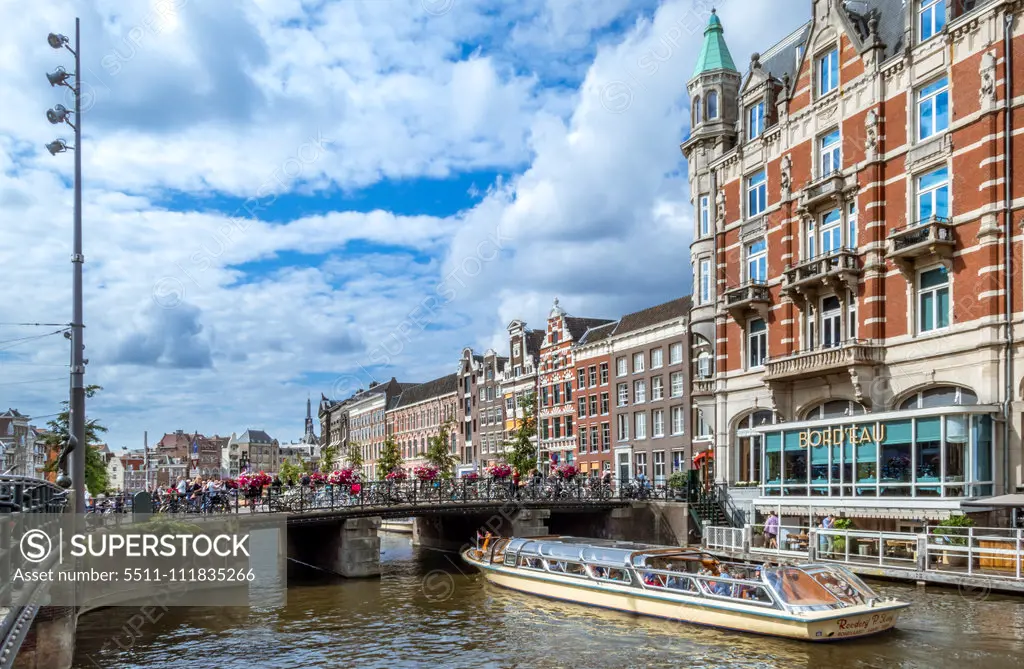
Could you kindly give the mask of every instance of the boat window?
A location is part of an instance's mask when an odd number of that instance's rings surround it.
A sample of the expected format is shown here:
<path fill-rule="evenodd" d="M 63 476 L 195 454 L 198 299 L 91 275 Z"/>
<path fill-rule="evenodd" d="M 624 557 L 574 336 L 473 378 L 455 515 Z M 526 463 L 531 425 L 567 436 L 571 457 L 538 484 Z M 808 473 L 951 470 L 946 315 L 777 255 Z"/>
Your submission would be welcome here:
<path fill-rule="evenodd" d="M 698 589 L 691 578 L 678 571 L 649 571 L 643 573 L 643 581 L 644 585 L 650 588 L 663 589 L 680 592 L 697 593 Z"/>
<path fill-rule="evenodd" d="M 543 570 L 542 562 L 540 558 L 529 556 L 521 556 L 519 566 L 523 568 L 541 570 Z"/>
<path fill-rule="evenodd" d="M 561 560 L 547 560 L 548 570 L 555 573 L 563 573 L 571 576 L 586 577 L 586 571 L 583 565 L 580 563 Z"/>
<path fill-rule="evenodd" d="M 506 552 L 504 558 L 504 562 L 505 566 L 515 567 L 516 562 L 516 556 L 512 553 Z"/>
<path fill-rule="evenodd" d="M 601 581 L 605 581 L 628 584 L 633 582 L 629 574 L 625 569 L 613 567 L 597 566 L 589 566 L 591 576 L 595 579 Z"/>
<path fill-rule="evenodd" d="M 841 607 L 836 597 L 817 580 L 803 570 L 793 567 L 781 567 L 764 571 L 769 586 L 774 590 L 784 604 L 791 609 L 806 610 L 827 610 Z"/>
<path fill-rule="evenodd" d="M 540 546 L 538 552 L 546 558 L 563 558 L 572 560 L 576 560 L 580 559 L 580 553 L 581 549 L 578 545 L 554 543 L 545 543 Z"/>
<path fill-rule="evenodd" d="M 717 574 L 706 568 L 702 568 L 695 578 L 701 592 L 712 597 L 744 600 L 745 603 L 753 603 L 765 605 L 774 605 L 774 600 L 755 569 L 748 569 L 741 565 L 722 565 Z"/>

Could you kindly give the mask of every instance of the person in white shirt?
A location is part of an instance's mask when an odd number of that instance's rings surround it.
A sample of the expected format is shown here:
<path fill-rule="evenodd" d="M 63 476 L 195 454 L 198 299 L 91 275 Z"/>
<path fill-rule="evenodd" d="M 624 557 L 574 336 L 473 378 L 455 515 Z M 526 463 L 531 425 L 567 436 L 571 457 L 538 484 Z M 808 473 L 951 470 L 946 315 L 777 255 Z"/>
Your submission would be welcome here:
<path fill-rule="evenodd" d="M 180 495 L 184 495 L 187 493 L 188 485 L 185 479 L 183 477 L 178 480 L 177 486 L 177 490 Z"/>

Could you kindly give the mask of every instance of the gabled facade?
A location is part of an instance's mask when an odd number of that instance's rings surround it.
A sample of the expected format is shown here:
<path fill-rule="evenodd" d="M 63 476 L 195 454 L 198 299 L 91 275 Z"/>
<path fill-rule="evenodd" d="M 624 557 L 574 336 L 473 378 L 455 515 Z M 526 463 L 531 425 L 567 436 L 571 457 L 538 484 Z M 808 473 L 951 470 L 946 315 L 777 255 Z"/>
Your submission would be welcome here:
<path fill-rule="evenodd" d="M 577 449 L 576 460 L 578 467 L 588 476 L 598 476 L 612 469 L 612 423 L 611 347 L 610 338 L 617 323 L 613 322 L 587 329 L 574 350 L 574 360 L 576 380 L 575 388 Z"/>
<path fill-rule="evenodd" d="M 712 478 L 732 484 L 734 498 L 754 509 L 774 508 L 805 525 L 810 511 L 842 510 L 864 528 L 908 528 L 959 511 L 961 499 L 1010 492 L 1021 483 L 1021 362 L 1019 354 L 1021 301 L 1020 247 L 1012 244 L 1024 196 L 1024 184 L 1008 157 L 1024 154 L 1024 136 L 1005 134 L 1023 122 L 1024 75 L 1008 66 L 1006 49 L 1021 51 L 1020 3 L 1007 1 L 879 0 L 849 3 L 814 0 L 809 21 L 782 42 L 753 57 L 743 80 L 725 58 L 698 70 L 688 86 L 694 103 L 716 89 L 720 105 L 717 118 L 695 110 L 691 136 L 681 147 L 687 158 L 696 229 L 691 250 L 695 275 L 691 343 L 699 377 L 692 390 L 698 426 L 713 454 Z M 713 15 L 704 40 L 724 41 L 723 26 Z M 734 484 L 750 480 L 758 486 L 740 489 Z"/>
<path fill-rule="evenodd" d="M 571 464 L 576 461 L 577 445 L 574 429 L 576 405 L 572 395 L 577 374 L 574 359 L 574 345 L 578 343 L 589 328 L 611 323 L 608 319 L 581 318 L 568 315 L 560 306 L 556 297 L 548 318 L 544 341 L 540 349 L 538 379 L 538 438 L 539 464 L 542 471 L 550 471 L 551 467 L 561 464 Z"/>
<path fill-rule="evenodd" d="M 539 364 L 540 350 L 546 334 L 543 330 L 528 329 L 525 321 L 515 320 L 507 325 L 508 337 L 508 361 L 498 375 L 498 379 L 504 401 L 504 430 L 509 441 L 519 428 L 524 417 L 524 410 L 520 405 L 520 399 L 534 397 L 532 406 L 537 407 L 537 373 Z M 536 432 L 531 439 L 536 447 Z"/>

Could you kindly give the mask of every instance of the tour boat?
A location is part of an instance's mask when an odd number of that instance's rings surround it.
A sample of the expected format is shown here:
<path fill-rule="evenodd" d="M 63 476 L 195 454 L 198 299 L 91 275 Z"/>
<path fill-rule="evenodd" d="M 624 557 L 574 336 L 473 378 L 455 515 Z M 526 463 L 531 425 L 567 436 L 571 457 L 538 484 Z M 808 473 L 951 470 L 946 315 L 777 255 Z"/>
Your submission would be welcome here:
<path fill-rule="evenodd" d="M 556 536 L 532 538 L 486 538 L 481 545 L 463 550 L 463 560 L 481 570 L 487 580 L 496 585 L 538 596 L 705 626 L 815 642 L 865 637 L 893 629 L 900 611 L 910 604 L 892 599 L 882 599 L 858 577 L 842 566 L 823 564 L 762 566 L 725 562 L 701 550 L 659 547 Z"/>

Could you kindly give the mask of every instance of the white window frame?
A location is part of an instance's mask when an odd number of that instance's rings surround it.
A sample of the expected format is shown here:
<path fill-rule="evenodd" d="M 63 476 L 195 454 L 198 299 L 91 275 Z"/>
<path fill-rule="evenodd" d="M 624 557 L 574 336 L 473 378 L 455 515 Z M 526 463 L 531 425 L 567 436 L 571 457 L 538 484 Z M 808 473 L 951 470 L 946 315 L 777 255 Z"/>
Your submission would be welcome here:
<path fill-rule="evenodd" d="M 820 255 L 825 256 L 836 252 L 843 248 L 842 241 L 842 209 L 832 209 L 822 213 L 818 223 L 818 247 L 820 251 Z M 836 215 L 834 219 L 830 221 L 827 220 L 832 214 Z M 825 245 L 828 239 L 829 244 Z"/>
<path fill-rule="evenodd" d="M 673 372 L 670 376 L 670 397 L 675 398 L 683 397 L 685 390 L 685 378 L 683 372 Z"/>
<path fill-rule="evenodd" d="M 839 50 L 837 46 L 820 54 L 816 59 L 816 74 L 817 96 L 822 97 L 827 95 L 838 88 L 840 76 Z"/>
<path fill-rule="evenodd" d="M 658 401 L 664 399 L 664 390 L 663 377 L 659 375 L 651 378 L 651 401 Z"/>
<path fill-rule="evenodd" d="M 671 409 L 671 422 L 672 435 L 676 436 L 684 434 L 685 430 L 685 407 L 681 406 L 676 406 Z"/>
<path fill-rule="evenodd" d="M 767 358 L 768 331 L 767 326 L 767 322 L 762 318 L 755 318 L 748 321 L 746 331 L 746 352 L 745 361 L 748 370 L 762 369 Z M 764 329 L 756 332 L 753 331 L 753 325 L 759 322 L 764 324 Z M 760 354 L 760 358 L 755 361 L 755 342 L 757 350 Z"/>
<path fill-rule="evenodd" d="M 704 238 L 710 236 L 711 220 L 710 196 L 706 194 L 701 194 L 698 198 L 698 223 L 699 227 L 698 234 L 699 238 Z"/>
<path fill-rule="evenodd" d="M 626 413 L 621 413 L 617 415 L 617 428 L 616 433 L 617 441 L 621 442 L 629 440 L 630 414 Z"/>
<path fill-rule="evenodd" d="M 638 352 L 633 354 L 632 359 L 632 369 L 634 374 L 639 373 L 645 371 L 645 357 L 643 352 Z"/>
<path fill-rule="evenodd" d="M 664 353 L 663 348 L 659 347 L 651 350 L 650 353 L 651 362 L 650 369 L 658 369 L 664 366 Z"/>
<path fill-rule="evenodd" d="M 665 451 L 653 451 L 652 475 L 655 483 L 659 484 L 663 484 L 666 478 L 666 466 Z"/>
<path fill-rule="evenodd" d="M 752 218 L 762 214 L 767 208 L 767 179 L 766 170 L 762 169 L 746 177 L 746 189 L 745 187 L 746 198 L 745 202 L 746 208 L 747 218 Z"/>
<path fill-rule="evenodd" d="M 858 219 L 857 204 L 854 200 L 847 205 L 847 232 L 845 242 L 845 248 L 856 250 L 858 247 L 857 237 L 858 239 Z"/>
<path fill-rule="evenodd" d="M 683 343 L 675 343 L 670 345 L 669 349 L 670 365 L 679 364 L 683 361 Z"/>
<path fill-rule="evenodd" d="M 823 178 L 829 175 L 841 172 L 842 168 L 842 138 L 840 128 L 835 128 L 818 136 L 818 161 L 819 177 Z"/>
<path fill-rule="evenodd" d="M 702 305 L 711 304 L 711 264 L 709 259 L 701 259 L 699 262 L 700 293 L 699 298 Z"/>
<path fill-rule="evenodd" d="M 767 242 L 765 238 L 761 238 L 744 245 L 744 249 L 746 274 L 746 280 L 750 283 L 765 283 L 767 280 Z"/>
<path fill-rule="evenodd" d="M 760 136 L 765 131 L 765 105 L 764 100 L 751 105 L 747 109 L 747 136 L 748 140 L 753 140 Z"/>
<path fill-rule="evenodd" d="M 919 224 L 927 221 L 934 217 L 938 219 L 948 219 L 951 207 L 951 189 L 949 169 L 946 164 L 914 177 L 915 193 L 915 205 L 916 223 Z M 924 179 L 945 170 L 945 180 L 934 185 L 926 187 L 922 186 Z M 946 192 L 946 211 L 941 214 L 937 214 L 938 204 L 937 193 L 944 188 Z M 922 204 L 926 199 L 930 201 L 932 215 L 927 217 L 922 214 Z"/>
<path fill-rule="evenodd" d="M 945 26 L 946 18 L 946 13 L 945 0 L 920 0 L 917 11 L 917 30 L 919 42 L 923 42 L 928 40 L 940 33 Z"/>
<path fill-rule="evenodd" d="M 617 402 L 616 406 L 621 407 L 628 406 L 629 388 L 628 383 L 619 383 L 617 386 Z"/>
<path fill-rule="evenodd" d="M 706 351 L 703 351 L 698 354 L 697 363 L 697 368 L 700 379 L 710 379 L 712 375 L 712 356 L 710 352 Z"/>
<path fill-rule="evenodd" d="M 915 282 L 915 322 L 917 334 L 929 334 L 946 330 L 953 324 L 952 278 L 950 273 L 946 270 L 946 283 L 925 289 L 921 287 L 923 276 L 927 273 L 945 268 L 941 265 L 921 269 L 917 274 Z M 922 304 L 925 296 L 930 294 L 937 305 L 938 296 L 941 291 L 946 291 L 947 312 L 946 317 L 946 324 L 941 326 L 935 325 L 936 321 L 932 323 L 932 327 L 924 328 L 922 320 L 924 311 Z M 938 314 L 937 309 L 933 309 L 933 317 Z"/>
<path fill-rule="evenodd" d="M 627 360 L 625 356 L 621 356 L 616 359 L 616 375 L 620 377 L 628 375 L 628 364 Z"/>
<path fill-rule="evenodd" d="M 635 380 L 633 386 L 634 400 L 634 404 L 639 404 L 647 402 L 646 391 L 646 380 Z"/>
<path fill-rule="evenodd" d="M 646 419 L 647 415 L 646 411 L 634 412 L 634 440 L 640 440 L 647 439 L 647 424 Z"/>
<path fill-rule="evenodd" d="M 950 98 L 948 76 L 944 76 L 918 88 L 915 93 L 916 101 L 915 108 L 916 114 L 917 138 L 918 142 L 924 141 L 948 129 L 950 110 L 949 106 Z M 946 115 L 944 123 L 940 123 L 938 112 L 938 102 L 941 98 L 945 98 Z M 931 112 L 930 121 L 930 127 L 926 127 L 923 111 L 928 108 Z M 943 84 L 931 91 L 925 91 L 938 84 Z"/>
<path fill-rule="evenodd" d="M 657 409 L 652 411 L 652 438 L 660 438 L 665 436 L 664 413 L 664 409 Z"/>

